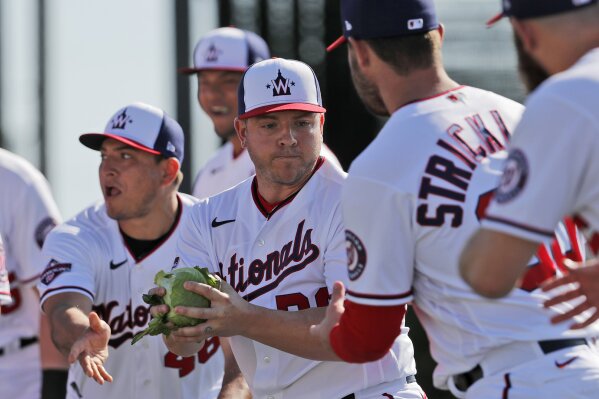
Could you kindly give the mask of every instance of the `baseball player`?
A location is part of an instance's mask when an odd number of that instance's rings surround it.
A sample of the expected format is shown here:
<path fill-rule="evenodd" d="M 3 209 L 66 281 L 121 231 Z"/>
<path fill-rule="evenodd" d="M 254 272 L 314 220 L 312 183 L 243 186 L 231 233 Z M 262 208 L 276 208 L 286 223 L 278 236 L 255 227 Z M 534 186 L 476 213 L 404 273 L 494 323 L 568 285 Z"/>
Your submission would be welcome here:
<path fill-rule="evenodd" d="M 312 361 L 287 353 L 301 351 L 308 328 L 323 317 L 333 282 L 346 277 L 346 255 L 340 205 L 341 187 L 346 173 L 320 155 L 324 121 L 324 112 L 318 82 L 312 69 L 302 62 L 278 58 L 257 63 L 247 70 L 240 84 L 238 115 L 235 125 L 240 140 L 256 166 L 256 176 L 225 192 L 196 205 L 178 245 L 180 264 L 205 265 L 224 279 L 223 291 L 208 290 L 208 286 L 186 282 L 186 288 L 206 296 L 212 301 L 211 309 L 177 307 L 176 312 L 209 320 L 200 326 L 179 329 L 167 339 L 167 345 L 175 352 L 183 355 L 198 350 L 202 340 L 213 335 L 230 336 L 232 350 L 255 398 L 311 398 L 425 398 L 424 394 L 416 382 L 412 345 L 405 328 L 379 361 L 365 365 Z M 152 313 L 167 311 L 166 305 L 151 308 Z"/>
<path fill-rule="evenodd" d="M 117 111 L 101 133 L 88 133 L 80 136 L 79 141 L 89 148 L 100 151 L 99 178 L 104 200 L 84 210 L 72 219 L 57 227 L 48 237 L 43 250 L 47 265 L 40 279 L 41 305 L 51 322 L 53 340 L 73 364 L 69 371 L 67 398 L 215 398 L 220 390 L 223 371 L 223 359 L 217 340 L 210 341 L 201 351 L 182 358 L 169 352 L 159 337 L 148 337 L 132 347 L 130 343 L 133 335 L 144 329 L 149 320 L 148 306 L 142 301 L 142 295 L 152 286 L 156 272 L 172 265 L 175 254 L 175 244 L 188 213 L 196 199 L 176 192 L 183 176 L 180 172 L 184 145 L 183 132 L 178 123 L 159 109 L 142 103 L 135 103 Z M 94 376 L 96 383 L 87 377 Z"/>
<path fill-rule="evenodd" d="M 8 305 L 12 304 L 12 298 L 10 293 L 10 289 L 8 277 L 8 274 L 5 267 L 5 260 L 4 249 L 1 236 L 0 237 L 0 313 L 1 315 L 2 305 Z"/>
<path fill-rule="evenodd" d="M 48 233 L 60 219 L 59 211 L 53 199 L 48 183 L 41 173 L 23 158 L 0 148 L 0 235 L 4 241 L 6 270 L 8 274 L 0 273 L 0 280 L 9 281 L 13 301 L 12 305 L 2 305 L 0 323 L 0 385 L 3 396 L 16 399 L 50 398 L 65 392 L 67 361 L 56 349 L 51 341 L 45 317 L 40 317 L 39 306 L 39 297 L 36 286 L 44 264 L 41 253 L 41 248 Z"/>
<path fill-rule="evenodd" d="M 547 241 L 549 232 L 564 215 L 573 216 L 590 232 L 599 229 L 599 182 L 595 174 L 599 167 L 595 155 L 599 145 L 599 119 L 597 115 L 599 100 L 599 7 L 596 0 L 574 1 L 558 0 L 549 3 L 512 0 L 504 3 L 502 16 L 509 16 L 514 30 L 522 45 L 521 57 L 527 56 L 539 64 L 551 77 L 533 92 L 527 102 L 527 110 L 518 126 L 499 188 L 480 229 L 464 249 L 461 266 L 464 279 L 480 294 L 491 297 L 502 297 L 511 293 L 516 281 L 525 270 L 525 260 L 539 243 Z M 545 286 L 543 291 L 549 291 L 556 297 L 546 301 L 545 306 L 551 309 L 553 324 L 573 318 L 571 336 L 587 337 L 585 326 L 599 328 L 595 321 L 599 319 L 597 293 L 593 288 L 599 280 L 599 268 L 595 265 L 589 268 L 574 269 L 560 279 Z M 597 392 L 599 361 L 596 356 L 592 365 L 595 378 L 589 381 Z M 589 241 L 593 249 L 597 250 L 597 236 L 590 235 Z M 494 257 L 498 254 L 511 254 L 500 261 Z M 564 324 L 551 328 L 565 329 Z M 584 366 L 592 368 L 588 361 Z M 584 364 L 577 361 L 579 368 Z"/>
<path fill-rule="evenodd" d="M 194 66 L 180 69 L 180 73 L 197 75 L 198 81 L 197 97 L 200 106 L 213 122 L 216 134 L 226 142 L 206 163 L 198 173 L 193 184 L 193 195 L 198 198 L 205 198 L 221 192 L 254 175 L 255 169 L 248 153 L 243 148 L 234 128 L 234 120 L 237 114 L 237 91 L 243 72 L 252 64 L 270 57 L 269 48 L 265 41 L 255 33 L 231 27 L 224 27 L 210 31 L 199 40 L 193 52 Z M 338 158 L 323 144 L 322 155 L 339 166 Z"/>
<path fill-rule="evenodd" d="M 312 331 L 319 333 L 325 348 L 329 342 L 338 359 L 361 362 L 375 359 L 400 331 L 398 321 L 404 317 L 406 304 L 411 302 L 429 338 L 431 354 L 438 364 L 432 379 L 437 388 L 448 389 L 459 398 L 541 398 L 590 397 L 598 391 L 585 375 L 590 357 L 584 335 L 572 335 L 562 327 L 548 325 L 537 284 L 548 273 L 553 273 L 566 255 L 579 259 L 584 256 L 572 221 L 566 221 L 557 229 L 555 240 L 539 248 L 528 275 L 522 280 L 522 289 L 502 301 L 491 301 L 474 294 L 459 276 L 458 261 L 462 246 L 476 229 L 497 183 L 506 153 L 505 147 L 523 110 L 521 105 L 490 92 L 459 85 L 447 76 L 441 60 L 443 28 L 437 21 L 432 0 L 378 0 L 376 8 L 367 0 L 341 0 L 344 37 L 338 42 L 347 41 L 350 67 L 357 91 L 369 109 L 385 111 L 392 116 L 368 148 L 352 163 L 343 191 L 342 200 L 349 256 L 347 300 L 343 303 L 343 286 L 336 284 L 327 318 Z"/>

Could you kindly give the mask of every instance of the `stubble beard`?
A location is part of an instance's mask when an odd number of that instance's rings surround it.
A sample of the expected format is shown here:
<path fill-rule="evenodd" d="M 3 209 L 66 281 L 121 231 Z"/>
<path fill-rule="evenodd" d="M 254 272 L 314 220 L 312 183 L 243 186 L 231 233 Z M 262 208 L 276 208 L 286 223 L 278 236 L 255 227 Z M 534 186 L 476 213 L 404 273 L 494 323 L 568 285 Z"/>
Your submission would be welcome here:
<path fill-rule="evenodd" d="M 362 102 L 369 112 L 377 116 L 388 117 L 389 113 L 384 103 L 377 87 L 363 75 L 358 66 L 354 56 L 350 56 L 349 61 L 352 80 L 354 86 Z"/>
<path fill-rule="evenodd" d="M 530 55 L 526 51 L 521 40 L 518 35 L 514 32 L 514 40 L 518 57 L 518 68 L 521 79 L 527 90 L 527 93 L 531 93 L 547 79 L 550 77 L 549 73 Z"/>

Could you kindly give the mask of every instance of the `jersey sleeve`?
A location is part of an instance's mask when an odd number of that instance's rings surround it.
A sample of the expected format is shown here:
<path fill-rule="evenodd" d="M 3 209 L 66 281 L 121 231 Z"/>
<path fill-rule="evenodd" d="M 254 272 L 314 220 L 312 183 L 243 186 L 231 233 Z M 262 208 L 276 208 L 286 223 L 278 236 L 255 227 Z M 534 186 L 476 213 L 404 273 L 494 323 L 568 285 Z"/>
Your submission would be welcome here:
<path fill-rule="evenodd" d="M 179 266 L 184 267 L 195 267 L 193 266 L 207 267 L 211 273 L 221 273 L 218 269 L 218 263 L 213 262 L 210 255 L 209 248 L 208 234 L 202 228 L 202 214 L 207 203 L 205 201 L 194 205 L 190 211 L 189 216 L 183 225 L 177 243 L 177 256 L 179 259 Z"/>
<path fill-rule="evenodd" d="M 341 205 L 340 204 L 333 209 L 327 216 L 331 219 L 327 224 L 329 227 L 326 240 L 326 245 L 323 257 L 324 265 L 324 273 L 328 291 L 332 292 L 333 285 L 335 281 L 342 281 L 346 286 L 348 281 L 347 268 L 347 254 L 345 240 L 345 228 L 343 222 Z"/>
<path fill-rule="evenodd" d="M 346 245 L 348 253 L 348 272 L 350 280 L 346 297 L 353 302 L 365 305 L 386 306 L 400 305 L 412 300 L 412 285 L 415 243 L 411 232 L 412 220 L 411 216 L 413 207 L 408 196 L 395 190 L 391 187 L 370 179 L 352 175 L 351 170 L 342 193 L 343 216 L 346 228 Z"/>
<path fill-rule="evenodd" d="M 80 233 L 79 229 L 68 225 L 63 225 L 49 233 L 41 254 L 47 265 L 41 275 L 38 287 L 40 293 L 42 306 L 46 299 L 54 295 L 65 292 L 77 292 L 89 297 L 93 303 L 96 292 L 94 258 L 102 259 L 94 245 L 94 240 Z"/>
<path fill-rule="evenodd" d="M 573 105 L 559 98 L 546 96 L 531 103 L 515 132 L 501 182 L 482 222 L 483 227 L 537 242 L 545 242 L 553 236 L 553 230 L 561 219 L 578 207 L 577 203 L 584 203 L 591 198 L 599 198 L 599 187 L 592 183 L 592 174 L 599 171 L 599 162 L 597 158 L 596 134 L 593 130 L 590 116 L 578 112 Z"/>
<path fill-rule="evenodd" d="M 10 238 L 11 254 L 15 259 L 20 270 L 18 274 L 22 284 L 35 283 L 45 264 L 41 254 L 41 249 L 47 235 L 56 225 L 60 220 L 59 211 L 52 197 L 48 183 L 41 174 L 32 174 L 19 191 L 15 201 L 14 217 L 12 232 Z"/>

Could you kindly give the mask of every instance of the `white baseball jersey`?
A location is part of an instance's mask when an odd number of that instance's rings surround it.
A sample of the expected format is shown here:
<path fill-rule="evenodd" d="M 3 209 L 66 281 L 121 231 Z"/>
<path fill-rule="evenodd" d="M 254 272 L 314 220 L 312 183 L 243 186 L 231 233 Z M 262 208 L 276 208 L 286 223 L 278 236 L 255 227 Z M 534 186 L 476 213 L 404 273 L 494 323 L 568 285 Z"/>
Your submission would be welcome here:
<path fill-rule="evenodd" d="M 485 228 L 501 231 L 529 240 L 541 242 L 547 239 L 557 222 L 565 215 L 578 215 L 595 231 L 599 231 L 599 145 L 599 47 L 585 54 L 571 69 L 550 78 L 531 95 L 527 103 L 527 108 L 510 148 L 510 155 L 497 197 L 490 206 L 487 218 L 482 222 Z"/>
<path fill-rule="evenodd" d="M 13 301 L 12 305 L 3 305 L 1 310 L 0 325 L 0 348 L 4 349 L 0 359 L 0 385 L 3 395 L 12 398 L 36 398 L 40 396 L 41 382 L 41 369 L 39 345 L 35 343 L 39 333 L 39 311 L 38 298 L 34 289 L 45 264 L 41 255 L 41 248 L 46 236 L 60 218 L 58 209 L 52 197 L 49 186 L 44 176 L 25 159 L 0 148 L 0 235 L 4 241 L 6 269 L 8 273 Z"/>
<path fill-rule="evenodd" d="M 321 157 L 314 173 L 301 190 L 267 213 L 259 202 L 255 179 L 249 179 L 232 189 L 205 200 L 193 208 L 190 222 L 181 234 L 178 249 L 182 264 L 204 266 L 219 274 L 247 300 L 256 305 L 268 308 L 291 311 L 327 305 L 334 280 L 347 281 L 347 261 L 340 205 L 341 186 L 346 173 Z M 233 336 L 230 340 L 235 357 L 255 398 L 297 399 L 338 398 L 387 381 L 399 380 L 416 373 L 412 346 L 405 327 L 390 351 L 381 361 L 364 364 L 351 364 L 339 362 L 318 362 L 297 357 L 241 336 Z"/>
<path fill-rule="evenodd" d="M 215 195 L 232 187 L 255 174 L 255 168 L 247 150 L 243 150 L 237 157 L 233 157 L 233 145 L 229 140 L 210 158 L 202 169 L 198 173 L 194 182 L 192 194 L 196 197 L 202 199 Z M 321 148 L 321 154 L 330 161 L 340 167 L 339 161 L 329 148 L 323 144 Z"/>
<path fill-rule="evenodd" d="M 150 319 L 149 306 L 142 301 L 142 295 L 155 286 L 153 279 L 157 271 L 170 268 L 175 258 L 176 241 L 192 206 L 197 200 L 192 197 L 180 194 L 179 198 L 181 212 L 177 221 L 178 225 L 159 247 L 139 261 L 135 261 L 124 242 L 116 221 L 108 217 L 103 202 L 88 208 L 72 219 L 56 228 L 48 237 L 43 251 L 47 265 L 39 284 L 42 304 L 51 296 L 66 292 L 75 292 L 88 296 L 93 303 L 93 309 L 111 328 L 111 337 L 109 343 L 109 357 L 104 367 L 115 377 L 113 383 L 100 385 L 85 375 L 77 362 L 70 367 L 68 380 L 67 398 L 145 398 L 190 398 L 215 399 L 220 390 L 224 366 L 224 359 L 217 340 L 213 341 L 195 356 L 182 358 L 170 353 L 164 344 L 161 336 L 147 336 L 131 347 L 131 337 L 146 327 Z"/>
<path fill-rule="evenodd" d="M 430 340 L 431 354 L 438 364 L 434 374 L 434 385 L 446 389 L 448 376 L 468 371 L 476 365 L 488 350 L 511 341 L 553 339 L 564 336 L 589 335 L 588 331 L 568 332 L 565 325 L 550 326 L 548 312 L 542 309 L 542 301 L 547 296 L 539 292 L 534 275 L 525 280 L 525 289 L 516 290 L 503 300 L 487 300 L 475 294 L 459 276 L 458 258 L 468 238 L 480 227 L 480 219 L 498 181 L 506 154 L 505 147 L 510 134 L 524 109 L 521 105 L 493 93 L 470 87 L 461 87 L 432 98 L 406 105 L 395 112 L 373 142 L 351 165 L 342 200 L 350 254 L 348 299 L 356 303 L 379 306 L 390 306 L 412 302 Z M 552 257 L 554 248 L 546 248 L 539 260 L 534 259 L 530 270 L 555 272 L 556 264 Z M 580 252 L 578 246 L 570 248 L 569 236 L 577 236 L 572 223 L 559 229 L 558 250 Z"/>
<path fill-rule="evenodd" d="M 4 249 L 1 236 L 0 237 L 0 306 L 4 305 L 8 305 L 12 304 L 12 300 L 11 296 L 8 276 L 8 272 L 6 271 Z"/>

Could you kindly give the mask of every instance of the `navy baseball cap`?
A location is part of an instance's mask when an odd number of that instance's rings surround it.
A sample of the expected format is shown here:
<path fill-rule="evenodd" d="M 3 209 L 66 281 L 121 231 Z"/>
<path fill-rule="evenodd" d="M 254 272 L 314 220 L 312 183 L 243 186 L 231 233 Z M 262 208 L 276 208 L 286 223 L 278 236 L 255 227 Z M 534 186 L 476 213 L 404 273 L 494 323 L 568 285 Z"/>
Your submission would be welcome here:
<path fill-rule="evenodd" d="M 114 139 L 137 149 L 156 155 L 161 155 L 167 158 L 175 157 L 182 164 L 184 153 L 184 136 L 183 131 L 179 123 L 167 115 L 163 110 L 144 103 L 134 103 L 118 110 L 108 122 L 103 133 L 86 133 L 79 136 L 79 141 L 84 145 L 94 150 L 100 150 L 103 141 L 108 138 Z"/>
<path fill-rule="evenodd" d="M 487 21 L 487 26 L 490 27 L 504 17 L 513 17 L 517 19 L 524 19 L 542 17 L 560 13 L 570 11 L 596 3 L 598 0 L 509 0 L 502 0 L 503 8 L 502 12 Z"/>
<path fill-rule="evenodd" d="M 326 48 L 330 52 L 345 42 L 350 37 L 357 39 L 369 39 L 402 36 L 426 32 L 436 29 L 439 25 L 433 0 L 341 0 L 341 15 L 343 31 L 343 35 Z"/>
<path fill-rule="evenodd" d="M 303 62 L 299 61 L 280 58 L 274 58 L 253 64 L 244 74 L 241 80 L 238 91 L 238 119 L 244 119 L 273 112 L 294 110 L 323 113 L 327 110 L 322 106 L 322 99 L 318 80 L 312 68 Z"/>
<path fill-rule="evenodd" d="M 196 45 L 193 54 L 193 67 L 180 68 L 178 71 L 184 74 L 192 74 L 204 70 L 217 70 L 236 71 L 243 72 L 251 65 L 262 60 L 270 58 L 270 52 L 267 44 L 260 36 L 252 32 L 232 27 L 225 27 L 215 29 L 209 32 L 200 39 Z"/>

